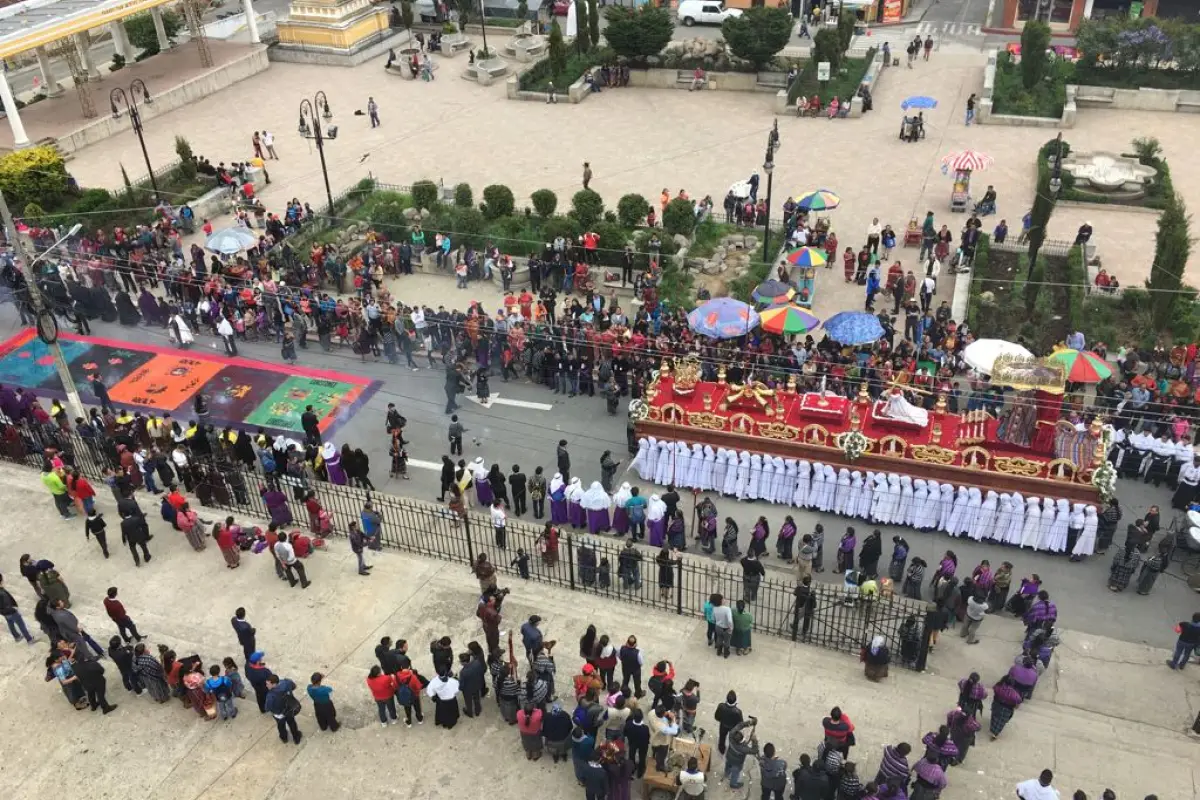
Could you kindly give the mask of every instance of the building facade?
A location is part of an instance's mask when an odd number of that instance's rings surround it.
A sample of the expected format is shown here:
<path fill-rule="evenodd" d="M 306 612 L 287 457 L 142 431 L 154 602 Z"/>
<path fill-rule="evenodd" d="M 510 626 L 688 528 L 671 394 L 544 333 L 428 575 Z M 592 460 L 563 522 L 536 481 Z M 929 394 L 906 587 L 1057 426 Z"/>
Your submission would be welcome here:
<path fill-rule="evenodd" d="M 998 18 L 992 22 L 994 28 L 1020 31 L 1028 20 L 1039 20 L 1047 23 L 1055 34 L 1068 34 L 1076 31 L 1082 19 L 1099 19 L 1109 16 L 1131 16 L 1138 17 L 1157 16 L 1161 10 L 1167 14 L 1182 8 L 1185 12 L 1187 4 L 1162 0 L 1118 0 L 996 0 L 999 12 Z"/>

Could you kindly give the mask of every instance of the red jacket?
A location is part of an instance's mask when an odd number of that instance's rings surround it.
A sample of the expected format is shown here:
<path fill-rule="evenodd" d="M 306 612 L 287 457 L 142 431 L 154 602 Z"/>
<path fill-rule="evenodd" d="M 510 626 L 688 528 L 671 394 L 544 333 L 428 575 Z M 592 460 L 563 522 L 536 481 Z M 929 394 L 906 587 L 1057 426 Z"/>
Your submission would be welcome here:
<path fill-rule="evenodd" d="M 84 477 L 72 478 L 70 487 L 74 496 L 82 500 L 88 499 L 96 496 L 96 492 L 90 484 Z"/>
<path fill-rule="evenodd" d="M 119 622 L 127 617 L 127 614 L 122 603 L 118 600 L 114 598 L 104 598 L 103 603 L 106 611 L 112 620 Z"/>
<path fill-rule="evenodd" d="M 394 676 L 386 674 L 382 674 L 376 677 L 367 677 L 366 682 L 374 699 L 378 701 L 385 701 L 394 696 L 396 686 L 396 680 Z"/>
<path fill-rule="evenodd" d="M 396 690 L 401 686 L 407 684 L 412 692 L 414 698 L 419 698 L 422 688 L 420 680 L 415 672 L 411 669 L 403 669 L 393 675 Z"/>

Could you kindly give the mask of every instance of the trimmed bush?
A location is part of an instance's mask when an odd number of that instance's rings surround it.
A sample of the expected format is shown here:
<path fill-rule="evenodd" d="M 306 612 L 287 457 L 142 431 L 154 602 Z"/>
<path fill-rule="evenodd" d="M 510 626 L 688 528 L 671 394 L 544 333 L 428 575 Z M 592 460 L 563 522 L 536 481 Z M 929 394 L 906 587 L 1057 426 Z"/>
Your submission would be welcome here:
<path fill-rule="evenodd" d="M 662 221 L 664 230 L 672 236 L 677 234 L 685 236 L 690 236 L 694 229 L 696 223 L 694 207 L 692 201 L 679 198 L 675 198 L 667 206 L 663 214 Z"/>
<path fill-rule="evenodd" d="M 571 213 L 583 228 L 592 228 L 604 215 L 604 205 L 602 197 L 596 192 L 588 189 L 584 189 L 576 193 L 572 199 L 572 209 Z"/>
<path fill-rule="evenodd" d="M 617 216 L 621 224 L 630 228 L 636 227 L 642 224 L 651 208 L 649 203 L 641 194 L 626 194 L 619 200 L 617 212 Z"/>
<path fill-rule="evenodd" d="M 438 204 L 440 193 L 439 187 L 431 180 L 426 179 L 415 182 L 412 186 L 412 195 L 414 206 L 418 209 L 431 209 Z"/>
<path fill-rule="evenodd" d="M 606 25 L 603 35 L 608 45 L 621 57 L 640 63 L 649 57 L 656 56 L 669 44 L 674 33 L 674 22 L 668 9 L 646 4 L 635 9 L 610 4 L 605 10 Z"/>
<path fill-rule="evenodd" d="M 35 202 L 45 207 L 55 207 L 67 193 L 68 175 L 61 155 L 53 147 L 39 146 L 15 151 L 0 157 L 0 191 L 4 192 L 11 207 L 22 208 L 28 203 Z"/>
<path fill-rule="evenodd" d="M 544 219 L 549 218 L 553 216 L 557 207 L 557 197 L 555 193 L 548 189 L 543 189 L 535 191 L 531 196 L 531 199 L 533 207 L 538 216 Z"/>
<path fill-rule="evenodd" d="M 515 201 L 513 193 L 510 188 L 504 185 L 494 184 L 483 188 L 483 203 L 480 209 L 488 220 L 512 215 L 515 207 Z"/>
<path fill-rule="evenodd" d="M 133 46 L 142 50 L 158 52 L 159 45 L 153 19 L 151 13 L 147 11 L 138 13 L 125 18 L 123 22 L 130 42 Z M 175 37 L 183 27 L 183 17 L 175 11 L 164 9 L 161 14 L 164 28 L 168 41 L 173 41 Z"/>
<path fill-rule="evenodd" d="M 454 206 L 461 208 L 469 208 L 474 206 L 473 191 L 468 183 L 460 183 L 455 187 L 454 194 Z"/>
<path fill-rule="evenodd" d="M 793 27 L 792 17 L 787 9 L 780 7 L 771 8 L 760 6 L 745 9 L 741 15 L 728 17 L 722 23 L 721 30 L 730 52 L 737 57 L 751 62 L 760 70 L 771 64 L 774 58 L 788 43 Z"/>

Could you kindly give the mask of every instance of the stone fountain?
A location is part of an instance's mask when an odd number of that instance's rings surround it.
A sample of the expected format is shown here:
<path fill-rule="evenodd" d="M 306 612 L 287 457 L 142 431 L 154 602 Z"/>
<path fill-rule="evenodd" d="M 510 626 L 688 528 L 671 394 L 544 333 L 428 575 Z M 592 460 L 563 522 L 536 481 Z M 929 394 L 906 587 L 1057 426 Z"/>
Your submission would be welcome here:
<path fill-rule="evenodd" d="M 541 57 L 547 50 L 546 37 L 523 30 L 514 34 L 502 49 L 502 55 L 521 63 L 529 63 Z"/>
<path fill-rule="evenodd" d="M 1098 194 L 1115 199 L 1136 200 L 1145 196 L 1145 188 L 1157 177 L 1157 170 L 1140 163 L 1136 157 L 1103 152 L 1074 152 L 1063 159 L 1062 168 L 1076 179 L 1076 190 Z"/>

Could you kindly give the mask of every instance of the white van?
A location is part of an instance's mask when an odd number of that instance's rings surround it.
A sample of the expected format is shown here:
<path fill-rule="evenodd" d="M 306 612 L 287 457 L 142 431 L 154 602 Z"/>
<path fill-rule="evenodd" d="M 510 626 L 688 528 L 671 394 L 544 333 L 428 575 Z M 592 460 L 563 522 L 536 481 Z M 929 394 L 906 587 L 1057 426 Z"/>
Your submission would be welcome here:
<path fill-rule="evenodd" d="M 711 0 L 682 0 L 679 5 L 677 17 L 685 26 L 692 26 L 698 23 L 702 24 L 721 25 L 725 19 L 742 15 L 742 10 L 726 8 L 723 2 Z"/>

